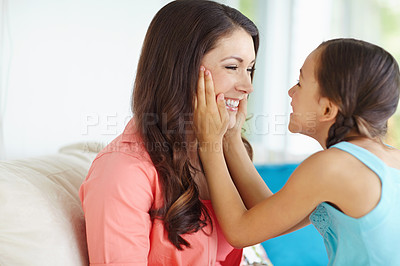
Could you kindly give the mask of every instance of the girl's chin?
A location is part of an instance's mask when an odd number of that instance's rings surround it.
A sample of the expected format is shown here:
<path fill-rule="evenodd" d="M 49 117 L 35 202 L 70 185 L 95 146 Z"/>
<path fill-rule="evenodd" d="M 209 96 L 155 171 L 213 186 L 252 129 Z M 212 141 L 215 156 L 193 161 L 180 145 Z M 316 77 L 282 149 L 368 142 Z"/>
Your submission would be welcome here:
<path fill-rule="evenodd" d="M 301 133 L 301 128 L 302 128 L 299 124 L 294 121 L 290 120 L 289 123 L 288 128 L 289 132 L 294 133 Z"/>

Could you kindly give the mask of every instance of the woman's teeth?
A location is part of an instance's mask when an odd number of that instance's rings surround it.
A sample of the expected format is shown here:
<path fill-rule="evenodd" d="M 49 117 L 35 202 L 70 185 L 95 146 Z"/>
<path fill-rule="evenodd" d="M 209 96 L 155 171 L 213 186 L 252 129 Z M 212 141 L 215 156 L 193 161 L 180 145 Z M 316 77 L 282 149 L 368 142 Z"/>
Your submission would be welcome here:
<path fill-rule="evenodd" d="M 239 100 L 227 99 L 225 99 L 225 103 L 227 107 L 234 109 L 236 109 L 237 108 L 239 104 Z"/>

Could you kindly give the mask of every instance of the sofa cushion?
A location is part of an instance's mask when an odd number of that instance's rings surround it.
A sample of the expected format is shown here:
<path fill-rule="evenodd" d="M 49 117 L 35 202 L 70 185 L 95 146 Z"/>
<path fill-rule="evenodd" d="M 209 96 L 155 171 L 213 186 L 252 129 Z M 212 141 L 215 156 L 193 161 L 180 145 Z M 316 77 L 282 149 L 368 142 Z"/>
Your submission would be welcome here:
<path fill-rule="evenodd" d="M 82 143 L 62 148 L 58 154 L 26 159 L 0 162 L 0 265 L 88 265 L 88 259 L 85 234 L 84 218 L 78 194 L 79 187 L 86 175 L 92 161 L 102 146 L 95 143 Z"/>

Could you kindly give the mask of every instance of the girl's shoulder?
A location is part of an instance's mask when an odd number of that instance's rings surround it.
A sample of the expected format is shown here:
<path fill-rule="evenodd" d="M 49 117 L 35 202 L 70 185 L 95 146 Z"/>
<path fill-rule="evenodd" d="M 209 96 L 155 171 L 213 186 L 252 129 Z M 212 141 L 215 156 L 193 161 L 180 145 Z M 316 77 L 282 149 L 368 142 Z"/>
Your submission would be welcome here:
<path fill-rule="evenodd" d="M 320 202 L 329 202 L 333 204 L 349 216 L 356 217 L 360 217 L 364 215 L 374 208 L 379 200 L 381 188 L 380 180 L 376 173 L 356 157 L 346 151 L 336 148 L 332 148 L 314 154 L 305 160 L 298 168 L 302 179 L 307 181 L 309 185 L 313 185 L 317 188 Z"/>
<path fill-rule="evenodd" d="M 303 161 L 296 169 L 293 173 L 293 177 L 300 180 L 305 183 L 317 186 L 321 188 L 326 188 L 334 193 L 341 190 L 345 187 L 351 185 L 348 183 L 354 181 L 352 177 L 355 173 L 365 171 L 365 166 L 363 164 L 350 154 L 344 151 L 337 149 L 328 149 L 313 154 Z"/>
<path fill-rule="evenodd" d="M 352 165 L 351 161 L 353 156 L 341 150 L 337 149 L 328 149 L 326 150 L 320 151 L 313 154 L 303 161 L 299 166 L 299 168 L 303 168 L 309 172 L 313 172 L 319 176 L 330 175 L 334 174 L 335 175 L 341 172 Z"/>
<path fill-rule="evenodd" d="M 346 161 L 344 152 L 335 150 L 323 150 L 310 156 L 301 163 L 294 171 L 284 187 L 289 194 L 293 194 L 300 193 L 304 197 L 312 202 L 312 207 L 314 208 L 322 202 L 330 202 L 337 203 L 337 198 L 342 195 L 346 184 L 350 179 L 346 177 L 346 173 L 349 169 L 350 165 L 342 166 Z"/>

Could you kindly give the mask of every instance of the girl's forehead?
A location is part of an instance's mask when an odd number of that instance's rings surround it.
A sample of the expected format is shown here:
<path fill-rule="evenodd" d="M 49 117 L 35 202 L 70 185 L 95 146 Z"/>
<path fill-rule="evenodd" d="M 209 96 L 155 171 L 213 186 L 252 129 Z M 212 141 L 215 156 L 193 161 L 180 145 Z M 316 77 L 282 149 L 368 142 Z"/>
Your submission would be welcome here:
<path fill-rule="evenodd" d="M 317 67 L 318 57 L 320 53 L 320 50 L 317 49 L 315 50 L 309 54 L 304 63 L 301 70 L 303 75 L 309 75 L 312 74 L 313 76 Z"/>

